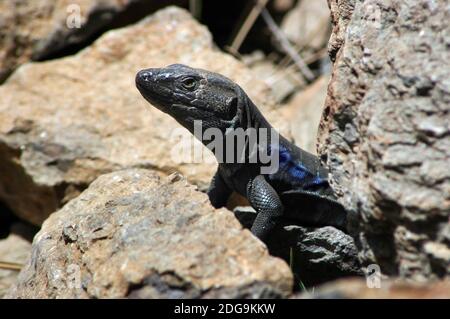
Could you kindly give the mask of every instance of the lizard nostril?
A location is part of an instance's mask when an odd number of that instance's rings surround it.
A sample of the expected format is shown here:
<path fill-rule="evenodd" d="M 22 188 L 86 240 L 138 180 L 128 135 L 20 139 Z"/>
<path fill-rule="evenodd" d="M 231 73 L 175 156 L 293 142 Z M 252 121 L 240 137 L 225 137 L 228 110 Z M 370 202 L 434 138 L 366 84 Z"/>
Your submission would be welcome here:
<path fill-rule="evenodd" d="M 147 71 L 144 71 L 140 72 L 139 76 L 141 80 L 146 81 L 146 82 L 151 81 L 153 74 L 152 72 Z"/>

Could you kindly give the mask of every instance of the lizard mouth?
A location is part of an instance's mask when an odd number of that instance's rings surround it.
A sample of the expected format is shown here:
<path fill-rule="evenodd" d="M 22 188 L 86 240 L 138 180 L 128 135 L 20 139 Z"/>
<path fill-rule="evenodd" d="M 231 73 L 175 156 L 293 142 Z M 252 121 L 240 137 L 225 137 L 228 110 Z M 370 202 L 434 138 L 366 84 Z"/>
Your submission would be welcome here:
<path fill-rule="evenodd" d="M 177 92 L 176 88 L 170 88 L 165 86 L 158 78 L 159 70 L 157 69 L 146 69 L 136 73 L 135 83 L 137 88 L 143 97 L 153 106 L 166 113 L 173 113 L 172 115 L 180 112 L 180 116 L 187 116 L 191 118 L 206 119 L 214 118 L 226 121 L 230 120 L 236 116 L 236 109 L 227 112 L 202 104 L 202 101 L 195 101 L 195 98 L 183 94 L 183 92 Z"/>
<path fill-rule="evenodd" d="M 150 88 L 146 83 L 141 83 L 136 80 L 136 86 L 139 91 L 144 98 L 151 104 L 159 109 L 163 111 L 170 109 L 172 104 L 170 101 L 171 97 L 171 92 L 163 88 L 158 88 L 158 92 L 154 92 L 154 88 Z"/>
<path fill-rule="evenodd" d="M 172 111 L 185 113 L 187 115 L 192 116 L 195 114 L 199 115 L 199 119 L 209 118 L 213 117 L 218 119 L 221 120 L 227 121 L 234 117 L 235 115 L 231 116 L 231 118 L 228 118 L 223 114 L 217 111 L 212 110 L 205 107 L 199 106 L 193 106 L 176 103 L 172 104 L 171 105 L 170 110 Z"/>
<path fill-rule="evenodd" d="M 163 111 L 167 110 L 171 108 L 171 104 L 169 102 L 157 95 L 151 95 L 146 92 L 143 92 L 140 90 L 141 93 L 144 98 L 152 105 Z"/>
<path fill-rule="evenodd" d="M 171 109 L 176 109 L 189 112 L 189 111 L 196 110 L 199 108 L 192 106 L 187 106 L 182 104 L 178 104 L 176 103 L 171 105 Z"/>
<path fill-rule="evenodd" d="M 171 104 L 172 95 L 173 95 L 171 90 L 159 84 L 156 79 L 157 71 L 150 69 L 140 71 L 136 74 L 135 83 L 137 88 L 141 94 L 146 100 L 159 109 L 163 110 L 169 108 Z"/>

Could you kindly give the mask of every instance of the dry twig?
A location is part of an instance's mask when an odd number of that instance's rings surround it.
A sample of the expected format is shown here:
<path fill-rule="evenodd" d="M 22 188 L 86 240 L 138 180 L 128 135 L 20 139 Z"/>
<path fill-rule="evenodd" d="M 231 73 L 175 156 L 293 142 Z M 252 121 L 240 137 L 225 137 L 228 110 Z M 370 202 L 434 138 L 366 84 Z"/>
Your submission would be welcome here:
<path fill-rule="evenodd" d="M 269 0 L 258 0 L 245 20 L 238 32 L 231 45 L 229 49 L 231 53 L 236 54 L 238 51 L 248 33 L 261 12 L 265 7 Z"/>
<path fill-rule="evenodd" d="M 272 18 L 270 14 L 266 8 L 261 9 L 261 15 L 264 20 L 275 37 L 280 44 L 282 48 L 291 58 L 297 66 L 301 72 L 308 81 L 312 81 L 314 79 L 314 75 L 307 65 L 296 51 L 284 34 L 282 30 L 278 26 Z"/>
<path fill-rule="evenodd" d="M 0 269 L 7 270 L 20 271 L 22 269 L 23 265 L 16 263 L 8 262 L 4 262 L 0 261 Z"/>

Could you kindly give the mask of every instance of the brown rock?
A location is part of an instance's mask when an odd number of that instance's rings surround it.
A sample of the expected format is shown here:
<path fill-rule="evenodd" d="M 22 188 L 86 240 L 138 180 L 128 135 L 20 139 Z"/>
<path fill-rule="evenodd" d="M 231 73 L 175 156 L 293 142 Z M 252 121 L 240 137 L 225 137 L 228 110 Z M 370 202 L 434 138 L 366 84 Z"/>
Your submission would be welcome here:
<path fill-rule="evenodd" d="M 154 171 L 141 169 L 130 169 L 101 176 L 84 192 L 46 220 L 33 242 L 31 258 L 21 273 L 17 284 L 7 296 L 13 298 L 113 298 L 128 297 L 149 298 L 248 297 L 279 297 L 288 295 L 292 288 L 292 274 L 287 264 L 280 259 L 269 256 L 267 248 L 248 231 L 244 229 L 229 210 L 212 208 L 206 195 L 198 191 L 183 178 L 175 174 L 161 179 Z"/>
<path fill-rule="evenodd" d="M 268 58 L 260 51 L 256 51 L 252 53 L 242 57 L 242 61 L 250 68 L 252 72 L 257 78 L 262 80 L 266 85 L 270 87 L 274 98 L 277 103 L 284 103 L 288 97 L 306 86 L 306 83 L 302 75 L 298 72 L 297 68 L 284 68 L 279 66 Z"/>
<path fill-rule="evenodd" d="M 284 117 L 289 119 L 290 130 L 295 144 L 308 151 L 315 154 L 317 146 L 317 133 L 327 92 L 329 77 L 324 75 L 322 76 L 304 90 L 294 95 L 287 105 L 280 110 Z"/>
<path fill-rule="evenodd" d="M 337 53 L 343 44 L 346 32 L 346 28 L 351 18 L 353 12 L 354 6 L 354 1 L 327 0 L 331 15 L 332 31 L 328 44 L 328 50 L 331 60 L 335 61 Z"/>
<path fill-rule="evenodd" d="M 281 23 L 281 27 L 287 37 L 299 47 L 317 50 L 326 46 L 330 32 L 330 14 L 326 0 L 316 0 L 314 1 L 302 0 L 297 2 L 297 6 L 287 14 Z"/>
<path fill-rule="evenodd" d="M 339 299 L 439 299 L 446 299 L 450 298 L 450 281 L 442 281 L 426 284 L 410 283 L 398 281 L 382 281 L 380 288 L 369 288 L 365 280 L 353 278 L 355 279 L 343 279 L 323 285 L 315 289 L 314 293 L 303 293 L 295 297 L 304 298 L 315 298 L 322 299 L 326 298 Z"/>
<path fill-rule="evenodd" d="M 142 167 L 151 168 L 163 173 L 179 171 L 204 188 L 209 181 L 216 166 L 215 161 L 192 163 L 193 158 L 183 158 L 176 151 L 182 136 L 191 138 L 190 134 L 179 126 L 173 119 L 152 107 L 141 97 L 134 85 L 135 73 L 142 68 L 165 66 L 174 63 L 183 63 L 222 73 L 239 83 L 268 117 L 278 119 L 272 123 L 279 128 L 284 121 L 269 110 L 275 106 L 266 85 L 254 77 L 245 66 L 230 56 L 216 50 L 207 29 L 198 24 L 185 10 L 169 7 L 133 26 L 106 33 L 90 47 L 72 57 L 40 63 L 27 64 L 18 69 L 0 89 L 0 167 L 5 168 L 0 177 L 0 197 L 19 217 L 38 225 L 51 213 L 70 199 L 75 197 L 100 174 L 128 167 Z"/>
<path fill-rule="evenodd" d="M 321 123 L 319 152 L 326 161 L 331 171 L 333 186 L 338 193 L 341 201 L 350 211 L 349 221 L 352 233 L 360 250 L 359 256 L 364 265 L 379 264 L 383 273 L 422 281 L 450 276 L 450 179 L 448 167 L 450 167 L 450 85 L 447 66 L 450 56 L 448 37 L 450 12 L 445 2 L 407 1 L 393 1 L 377 0 L 361 2 L 351 0 L 341 1 L 330 0 L 334 26 L 330 47 L 331 56 L 335 63 L 326 106 Z"/>
<path fill-rule="evenodd" d="M 98 32 L 106 28 L 126 10 L 130 10 L 129 15 L 138 10 L 146 12 L 155 11 L 161 4 L 167 5 L 167 1 L 129 0 L 122 1 L 112 0 L 84 0 L 80 1 L 64 0 L 9 0 L 0 2 L 0 83 L 16 68 L 30 60 L 39 60 L 60 52 L 65 49 L 88 42 Z M 120 24 L 118 20 L 114 23 Z"/>
<path fill-rule="evenodd" d="M 0 262 L 7 262 L 19 264 L 24 264 L 28 259 L 30 255 L 31 249 L 31 244 L 32 243 L 13 233 L 6 238 L 0 240 Z M 16 281 L 19 273 L 14 270 L 10 270 L 0 269 L 0 298 L 2 298 Z"/>

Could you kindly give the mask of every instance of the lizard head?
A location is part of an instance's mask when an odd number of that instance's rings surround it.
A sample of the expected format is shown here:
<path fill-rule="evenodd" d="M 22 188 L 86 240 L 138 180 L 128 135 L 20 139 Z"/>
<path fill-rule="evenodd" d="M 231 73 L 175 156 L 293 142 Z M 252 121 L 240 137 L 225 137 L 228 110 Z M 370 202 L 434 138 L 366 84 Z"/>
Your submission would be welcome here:
<path fill-rule="evenodd" d="M 232 126 L 239 120 L 238 107 L 240 96 L 245 95 L 242 89 L 229 79 L 221 75 L 203 70 L 193 68 L 179 64 L 175 64 L 164 68 L 152 68 L 139 71 L 136 76 L 136 86 L 145 99 L 157 108 L 170 115 L 182 125 L 192 132 L 194 128 L 194 121 L 201 121 L 203 130 L 210 127 L 218 128 L 224 130 Z"/>

